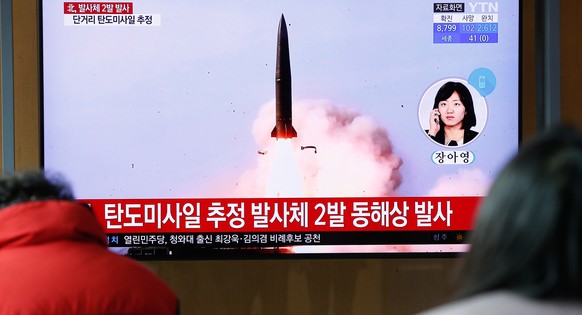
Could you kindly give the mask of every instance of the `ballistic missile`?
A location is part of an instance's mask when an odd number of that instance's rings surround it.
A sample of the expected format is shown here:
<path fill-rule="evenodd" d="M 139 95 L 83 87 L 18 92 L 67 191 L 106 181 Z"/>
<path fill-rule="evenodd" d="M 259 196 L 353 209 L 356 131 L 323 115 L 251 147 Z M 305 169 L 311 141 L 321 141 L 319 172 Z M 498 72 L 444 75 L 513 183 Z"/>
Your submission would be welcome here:
<path fill-rule="evenodd" d="M 276 72 L 275 80 L 276 90 L 276 124 L 270 136 L 279 139 L 288 139 L 297 137 L 297 133 L 292 124 L 292 100 L 291 77 L 288 38 L 286 23 L 284 16 L 282 15 L 280 20 L 278 32 L 277 45 Z"/>

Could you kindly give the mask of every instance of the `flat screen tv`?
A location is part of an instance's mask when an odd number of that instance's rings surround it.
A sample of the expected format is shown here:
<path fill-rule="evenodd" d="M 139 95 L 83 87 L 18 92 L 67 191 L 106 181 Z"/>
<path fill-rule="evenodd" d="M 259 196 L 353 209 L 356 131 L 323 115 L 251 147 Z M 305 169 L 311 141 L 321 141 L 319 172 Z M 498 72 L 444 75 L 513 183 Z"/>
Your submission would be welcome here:
<path fill-rule="evenodd" d="M 106 230 L 110 249 L 141 259 L 179 259 L 257 257 L 307 257 L 321 255 L 407 256 L 454 255 L 469 250 L 467 239 L 479 204 L 495 176 L 520 146 L 520 0 L 443 2 L 426 0 L 318 1 L 238 1 L 161 0 L 77 2 L 42 0 L 42 98 L 43 168 L 68 178 L 79 200 L 90 205 Z"/>

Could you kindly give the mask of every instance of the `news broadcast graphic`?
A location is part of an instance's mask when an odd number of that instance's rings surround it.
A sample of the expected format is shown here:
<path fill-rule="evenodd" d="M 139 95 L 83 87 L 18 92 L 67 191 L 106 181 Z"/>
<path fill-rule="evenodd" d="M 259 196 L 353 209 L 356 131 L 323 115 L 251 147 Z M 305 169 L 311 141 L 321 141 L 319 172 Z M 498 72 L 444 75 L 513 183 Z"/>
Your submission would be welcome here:
<path fill-rule="evenodd" d="M 108 233 L 108 242 L 112 251 L 142 259 L 178 259 L 259 257 L 304 257 L 316 255 L 423 256 L 453 255 L 469 250 L 467 241 L 478 206 L 501 167 L 516 153 L 519 146 L 520 71 L 520 0 L 473 2 L 398 1 L 394 0 L 312 2 L 304 0 L 266 3 L 258 0 L 216 2 L 143 0 L 139 1 L 42 1 L 43 168 L 63 174 L 71 183 L 79 201 L 89 204 Z"/>
<path fill-rule="evenodd" d="M 499 2 L 488 2 L 444 3 L 434 3 L 434 43 L 498 43 L 498 22 Z"/>

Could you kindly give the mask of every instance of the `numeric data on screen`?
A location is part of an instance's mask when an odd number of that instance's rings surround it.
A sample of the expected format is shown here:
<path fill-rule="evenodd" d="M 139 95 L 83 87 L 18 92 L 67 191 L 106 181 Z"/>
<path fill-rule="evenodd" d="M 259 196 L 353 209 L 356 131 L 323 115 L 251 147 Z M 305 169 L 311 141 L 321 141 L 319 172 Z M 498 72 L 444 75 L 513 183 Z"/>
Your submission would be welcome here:
<path fill-rule="evenodd" d="M 433 3 L 433 43 L 443 44 L 464 43 L 498 43 L 498 33 L 499 29 L 498 16 L 499 7 L 497 2 L 471 2 L 467 3 Z"/>

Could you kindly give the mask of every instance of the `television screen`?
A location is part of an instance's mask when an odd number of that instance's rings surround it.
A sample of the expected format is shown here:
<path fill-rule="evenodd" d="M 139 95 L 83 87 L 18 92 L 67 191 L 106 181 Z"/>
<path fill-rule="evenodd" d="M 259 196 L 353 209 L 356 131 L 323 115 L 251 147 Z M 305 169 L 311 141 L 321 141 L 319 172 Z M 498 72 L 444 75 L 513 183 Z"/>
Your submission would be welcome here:
<path fill-rule="evenodd" d="M 437 255 L 462 253 L 470 247 L 466 240 L 479 204 L 499 170 L 518 149 L 520 138 L 520 0 L 457 2 L 376 0 L 370 1 L 191 1 L 50 1 L 42 1 L 42 60 L 43 166 L 46 171 L 61 173 L 70 181 L 78 199 L 90 205 L 106 230 L 111 250 L 143 259 L 193 259 L 205 257 L 306 257 L 312 255 Z"/>

